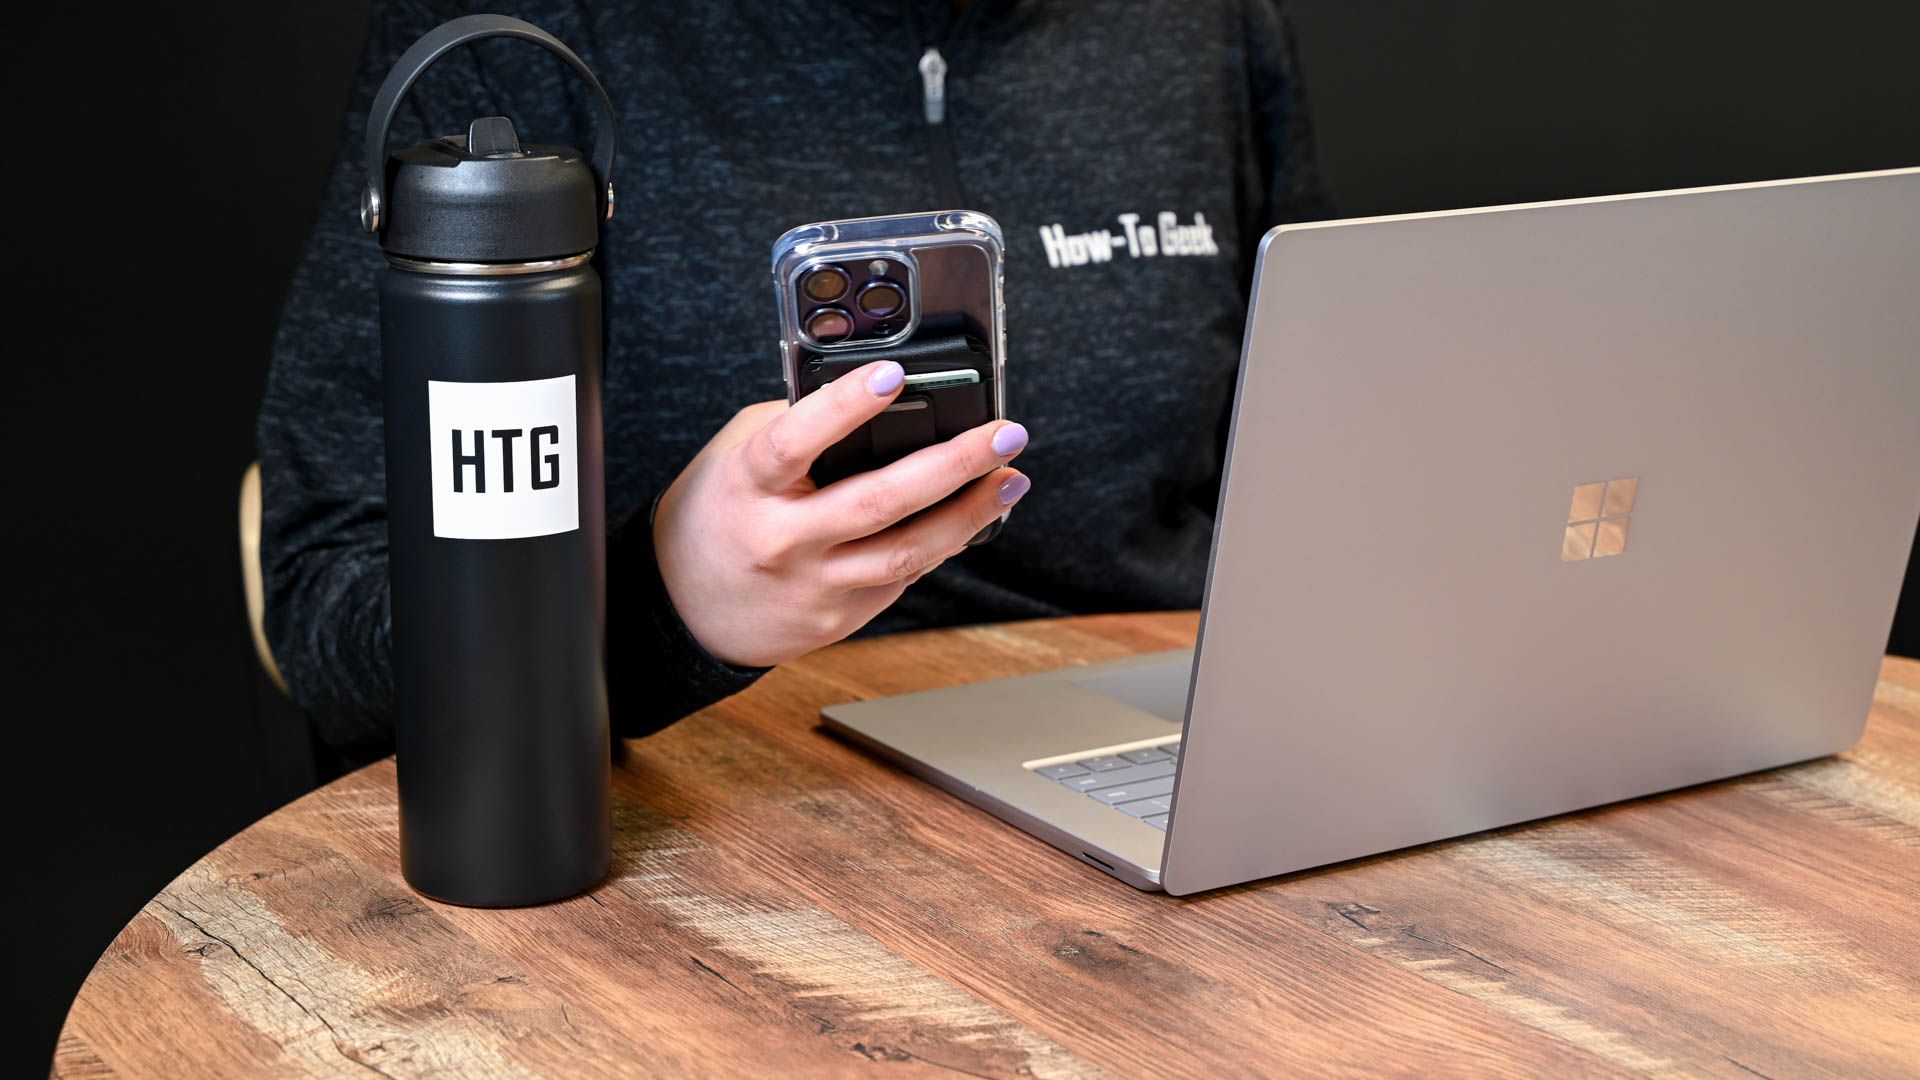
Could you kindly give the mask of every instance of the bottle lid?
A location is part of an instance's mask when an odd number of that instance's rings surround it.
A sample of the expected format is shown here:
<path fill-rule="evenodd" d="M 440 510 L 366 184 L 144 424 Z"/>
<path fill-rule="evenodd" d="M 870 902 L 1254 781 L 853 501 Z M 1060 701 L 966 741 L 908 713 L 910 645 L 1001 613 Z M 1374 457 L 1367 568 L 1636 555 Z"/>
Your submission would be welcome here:
<path fill-rule="evenodd" d="M 599 204 L 595 172 L 583 153 L 566 146 L 521 143 L 510 119 L 495 116 L 474 120 L 467 134 L 429 140 L 394 153 L 387 161 L 387 201 L 380 241 L 386 252 L 414 259 L 456 262 L 523 262 L 563 257 L 588 251 L 598 244 Z"/>
<path fill-rule="evenodd" d="M 611 101 L 585 62 L 552 36 L 523 21 L 500 15 L 469 15 L 449 21 L 429 32 L 402 54 L 376 94 L 366 130 L 365 152 L 368 181 L 361 198 L 360 220 L 388 253 L 412 259 L 443 262 L 531 262 L 577 255 L 597 246 L 599 223 L 611 217 L 615 205 L 611 177 L 617 146 L 617 125 Z M 389 155 L 386 140 L 396 112 L 418 76 L 452 49 L 486 38 L 513 38 L 541 46 L 568 64 L 590 88 L 599 108 L 594 149 L 589 157 L 570 147 L 532 143 L 523 145 L 510 120 L 497 116 L 474 119 L 466 134 L 433 139 Z"/>

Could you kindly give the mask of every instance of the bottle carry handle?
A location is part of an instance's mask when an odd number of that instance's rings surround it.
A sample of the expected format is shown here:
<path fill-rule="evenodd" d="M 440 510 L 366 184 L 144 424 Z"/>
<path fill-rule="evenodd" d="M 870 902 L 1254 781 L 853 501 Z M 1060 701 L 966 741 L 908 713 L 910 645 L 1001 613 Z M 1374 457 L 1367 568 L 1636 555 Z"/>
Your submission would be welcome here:
<path fill-rule="evenodd" d="M 617 125 L 614 107 L 598 79 L 579 57 L 555 37 L 523 20 L 502 15 L 480 14 L 452 19 L 424 35 L 403 53 L 381 85 L 370 112 L 365 137 L 367 183 L 361 198 L 361 223 L 368 232 L 380 232 L 388 193 L 386 164 L 389 131 L 399 105 L 418 77 L 451 50 L 485 38 L 506 37 L 535 43 L 563 60 L 590 86 L 598 100 L 598 116 L 591 165 L 597 184 L 600 219 L 610 219 L 615 205 L 611 175 L 617 148 Z"/>

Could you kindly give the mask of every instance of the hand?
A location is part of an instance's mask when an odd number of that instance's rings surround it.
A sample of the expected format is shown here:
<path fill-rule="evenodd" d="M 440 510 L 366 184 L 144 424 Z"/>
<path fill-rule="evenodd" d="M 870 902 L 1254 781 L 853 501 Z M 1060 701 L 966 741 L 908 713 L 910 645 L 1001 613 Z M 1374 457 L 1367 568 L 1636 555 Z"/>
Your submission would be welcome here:
<path fill-rule="evenodd" d="M 771 666 L 850 635 L 895 601 L 907 587 L 956 553 L 1028 491 L 1028 477 L 1006 466 L 1028 443 L 1024 426 L 994 420 L 881 468 L 817 488 L 807 475 L 816 456 L 882 412 L 898 395 L 905 375 L 898 362 L 880 360 L 841 377 L 795 404 L 764 402 L 742 409 L 700 452 L 661 497 L 652 523 L 656 555 L 670 597 L 681 618 L 706 649 L 723 661 L 742 666 Z M 964 495 L 907 522 L 902 521 L 964 487 Z"/>

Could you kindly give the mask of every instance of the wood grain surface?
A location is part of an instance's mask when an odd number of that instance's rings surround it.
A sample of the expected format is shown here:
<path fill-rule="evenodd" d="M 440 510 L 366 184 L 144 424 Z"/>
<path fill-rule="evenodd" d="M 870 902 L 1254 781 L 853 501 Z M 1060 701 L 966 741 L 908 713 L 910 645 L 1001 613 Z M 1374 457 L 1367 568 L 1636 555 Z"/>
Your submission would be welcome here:
<path fill-rule="evenodd" d="M 822 733 L 816 715 L 823 704 L 1106 659 L 1190 642 L 1193 614 L 1096 617 L 936 632 L 842 644 L 779 670 L 750 691 L 627 749 L 617 769 L 615 868 L 593 894 L 532 910 L 494 911 L 442 906 L 411 893 L 398 874 L 393 763 L 373 764 L 275 812 L 193 865 L 140 912 L 101 957 L 72 1007 L 52 1067 L 59 1077 L 301 1074 L 412 1076 L 1035 1075 L 1913 1076 L 1920 1072 L 1920 661 L 1887 660 L 1864 741 L 1837 758 L 1188 899 L 1142 894 Z"/>

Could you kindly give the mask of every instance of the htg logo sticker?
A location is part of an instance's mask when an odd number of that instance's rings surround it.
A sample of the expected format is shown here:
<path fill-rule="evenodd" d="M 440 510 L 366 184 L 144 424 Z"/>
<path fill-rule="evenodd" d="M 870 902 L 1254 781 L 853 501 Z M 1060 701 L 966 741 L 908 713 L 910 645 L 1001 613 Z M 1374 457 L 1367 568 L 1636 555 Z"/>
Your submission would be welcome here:
<path fill-rule="evenodd" d="M 575 377 L 571 375 L 551 379 L 496 383 L 428 382 L 434 527 L 436 537 L 467 539 L 507 539 L 564 533 L 579 528 Z"/>

